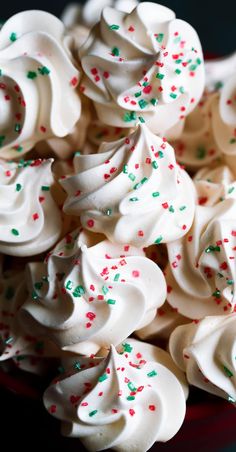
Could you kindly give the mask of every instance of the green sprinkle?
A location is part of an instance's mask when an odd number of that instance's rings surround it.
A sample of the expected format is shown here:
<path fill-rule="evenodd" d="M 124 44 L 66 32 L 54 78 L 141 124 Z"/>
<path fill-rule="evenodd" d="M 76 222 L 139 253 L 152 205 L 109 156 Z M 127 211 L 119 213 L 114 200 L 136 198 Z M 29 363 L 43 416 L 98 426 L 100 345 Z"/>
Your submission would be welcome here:
<path fill-rule="evenodd" d="M 233 373 L 225 366 L 223 364 L 223 369 L 227 377 L 231 378 L 232 376 L 233 378 Z"/>
<path fill-rule="evenodd" d="M 117 56 L 121 55 L 120 54 L 120 51 L 118 47 L 113 47 L 112 51 L 112 55 Z"/>
<path fill-rule="evenodd" d="M 138 118 L 140 122 L 141 123 L 145 123 L 145 121 L 143 117 L 139 116 Z"/>
<path fill-rule="evenodd" d="M 20 132 L 21 130 L 21 124 L 17 123 L 16 123 L 14 127 L 15 132 Z"/>
<path fill-rule="evenodd" d="M 230 144 L 232 144 L 236 143 L 236 139 L 235 138 L 231 138 L 233 139 L 230 139 L 229 143 L 230 141 Z"/>
<path fill-rule="evenodd" d="M 133 396 L 128 396 L 127 399 L 129 401 L 135 400 L 135 397 Z"/>
<path fill-rule="evenodd" d="M 172 205 L 169 207 L 169 211 L 172 213 L 176 212 L 175 211 Z"/>
<path fill-rule="evenodd" d="M 104 214 L 107 216 L 111 216 L 112 214 L 112 209 L 110 208 L 108 208 L 104 210 Z"/>
<path fill-rule="evenodd" d="M 234 281 L 232 280 L 227 280 L 227 284 L 229 285 L 233 285 L 234 283 Z"/>
<path fill-rule="evenodd" d="M 182 61 L 182 59 L 177 59 L 175 62 L 175 64 L 180 64 Z"/>
<path fill-rule="evenodd" d="M 148 181 L 148 179 L 149 178 L 145 177 L 141 180 L 141 183 L 142 185 Z"/>
<path fill-rule="evenodd" d="M 73 293 L 73 296 L 78 297 L 79 297 L 84 294 L 85 294 L 85 290 L 82 285 L 80 285 L 76 287 Z"/>
<path fill-rule="evenodd" d="M 132 173 L 131 172 L 128 176 L 132 182 L 133 181 L 136 179 L 136 176 Z"/>
<path fill-rule="evenodd" d="M 108 377 L 106 373 L 104 374 L 100 376 L 99 375 L 98 381 L 101 382 L 106 381 L 104 380 L 108 379 Z"/>
<path fill-rule="evenodd" d="M 112 30 L 119 30 L 120 28 L 120 26 L 115 24 L 113 24 L 108 27 Z"/>
<path fill-rule="evenodd" d="M 185 204 L 183 207 L 182 205 L 179 209 L 180 211 L 184 211 L 186 208 Z"/>
<path fill-rule="evenodd" d="M 158 99 L 154 98 L 153 97 L 150 101 L 153 106 L 156 106 L 158 103 Z"/>
<path fill-rule="evenodd" d="M 203 61 L 199 58 L 198 59 L 197 57 L 196 62 L 199 66 L 202 62 Z"/>
<path fill-rule="evenodd" d="M 219 299 L 220 297 L 221 299 L 221 294 L 220 290 L 215 290 L 217 291 L 213 292 L 212 296 Z"/>
<path fill-rule="evenodd" d="M 158 192 L 153 192 L 152 195 L 152 197 L 156 198 L 154 197 L 159 197 L 160 195 L 160 193 Z"/>
<path fill-rule="evenodd" d="M 75 370 L 79 371 L 81 369 L 81 365 L 79 361 L 78 361 L 76 362 L 75 362 L 73 367 L 74 367 Z"/>
<path fill-rule="evenodd" d="M 118 281 L 120 277 L 120 275 L 118 272 L 114 277 L 114 281 Z"/>
<path fill-rule="evenodd" d="M 182 94 L 186 93 L 185 92 L 185 90 L 183 86 L 182 85 L 179 89 L 179 92 Z"/>
<path fill-rule="evenodd" d="M 73 154 L 76 156 L 80 156 L 81 155 L 81 151 L 77 151 Z"/>
<path fill-rule="evenodd" d="M 218 252 L 220 252 L 220 247 L 218 246 L 209 245 L 205 250 L 205 253 Z"/>
<path fill-rule="evenodd" d="M 136 98 L 141 96 L 142 94 L 140 90 L 139 92 L 135 93 L 135 96 Z"/>
<path fill-rule="evenodd" d="M 149 84 L 150 83 L 145 81 L 142 85 L 145 87 L 149 85 Z"/>
<path fill-rule="evenodd" d="M 163 158 L 164 156 L 164 155 L 163 151 L 159 150 L 158 152 L 158 156 L 159 158 Z"/>
<path fill-rule="evenodd" d="M 124 174 L 128 174 L 128 166 L 126 163 L 123 167 L 123 172 Z"/>
<path fill-rule="evenodd" d="M 49 191 L 50 189 L 50 187 L 48 186 L 41 186 L 41 190 L 44 191 Z"/>
<path fill-rule="evenodd" d="M 38 72 L 42 75 L 45 76 L 43 75 L 48 75 L 50 74 L 50 70 L 45 66 L 41 66 L 43 67 L 38 68 Z"/>
<path fill-rule="evenodd" d="M 152 163 L 152 167 L 155 169 L 159 168 L 158 167 L 158 165 L 156 161 L 153 161 Z"/>
<path fill-rule="evenodd" d="M 12 230 L 11 228 L 11 233 L 16 236 L 19 236 L 20 234 L 18 230 L 14 228 Z"/>
<path fill-rule="evenodd" d="M 136 197 L 132 197 L 134 198 L 130 198 L 129 201 L 132 202 L 136 202 L 140 199 Z"/>
<path fill-rule="evenodd" d="M 157 372 L 154 370 L 150 372 L 147 374 L 148 377 L 152 377 L 157 376 Z"/>
<path fill-rule="evenodd" d="M 111 305 L 115 305 L 116 304 L 116 300 L 112 299 L 108 299 L 107 302 L 107 304 Z"/>
<path fill-rule="evenodd" d="M 19 192 L 21 190 L 22 186 L 21 184 L 17 183 L 16 186 L 16 191 Z"/>
<path fill-rule="evenodd" d="M 37 77 L 37 73 L 34 71 L 28 71 L 27 76 L 27 78 L 32 79 L 32 80 L 36 78 Z"/>
<path fill-rule="evenodd" d="M 147 103 L 144 99 L 140 99 L 142 100 L 139 100 L 138 105 L 139 103 L 140 108 L 143 109 L 148 105 L 148 101 Z"/>
<path fill-rule="evenodd" d="M 191 71 L 195 71 L 197 69 L 197 65 L 195 64 L 193 64 L 189 66 L 189 70 Z"/>
<path fill-rule="evenodd" d="M 160 235 L 155 241 L 154 243 L 156 244 L 160 244 L 163 239 L 162 235 L 161 237 Z"/>
<path fill-rule="evenodd" d="M 43 286 L 43 283 L 41 282 L 36 282 L 34 285 L 35 289 L 37 290 L 41 290 Z"/>
<path fill-rule="evenodd" d="M 10 300 L 14 297 L 15 291 L 13 287 L 11 286 L 7 287 L 7 288 L 5 292 L 5 299 Z"/>
<path fill-rule="evenodd" d="M 37 293 L 34 291 L 32 293 L 32 298 L 33 300 L 37 300 L 39 298 Z"/>
<path fill-rule="evenodd" d="M 109 291 L 108 287 L 104 285 L 102 288 L 102 291 L 105 296 Z"/>
<path fill-rule="evenodd" d="M 19 152 L 23 151 L 23 146 L 19 146 L 21 145 L 17 146 L 16 151 Z"/>
<path fill-rule="evenodd" d="M 12 336 L 8 337 L 8 338 L 4 340 L 4 343 L 7 345 L 11 343 L 12 341 L 13 343 L 13 339 L 14 340 Z"/>
<path fill-rule="evenodd" d="M 181 74 L 182 71 L 181 70 L 177 68 L 175 71 L 175 72 L 177 75 Z"/>
<path fill-rule="evenodd" d="M 89 415 L 91 417 L 93 417 L 98 411 L 99 410 L 94 410 L 90 412 Z"/>
<path fill-rule="evenodd" d="M 72 290 L 73 286 L 73 284 L 71 280 L 68 280 L 65 287 L 67 290 Z"/>
<path fill-rule="evenodd" d="M 223 87 L 223 83 L 221 81 L 217 81 L 219 82 L 216 82 L 214 88 L 216 89 L 214 90 L 219 90 Z"/>
<path fill-rule="evenodd" d="M 234 191 L 235 187 L 231 187 L 230 189 L 229 187 L 228 194 L 230 194 Z"/>
<path fill-rule="evenodd" d="M 12 32 L 9 38 L 11 40 L 9 41 L 15 42 L 17 39 L 17 34 L 14 32 Z"/>
<path fill-rule="evenodd" d="M 123 351 L 128 353 L 132 352 L 133 348 L 129 343 L 124 343 L 122 344 L 123 350 Z"/>
<path fill-rule="evenodd" d="M 135 184 L 133 188 L 135 189 L 133 190 L 135 190 L 139 189 L 142 185 L 140 181 L 139 183 Z"/>
<path fill-rule="evenodd" d="M 177 98 L 177 94 L 176 94 L 172 92 L 171 91 L 170 96 L 171 98 L 176 99 Z"/>
<path fill-rule="evenodd" d="M 164 74 L 158 73 L 156 74 L 156 78 L 162 80 L 164 78 Z"/>
<path fill-rule="evenodd" d="M 196 158 L 200 160 L 201 160 L 202 158 L 203 160 L 206 155 L 206 149 L 203 147 L 199 147 L 196 152 Z"/>
<path fill-rule="evenodd" d="M 157 42 L 161 43 L 163 41 L 164 35 L 163 33 L 158 33 L 158 36 L 156 38 Z"/>
<path fill-rule="evenodd" d="M 131 110 L 130 115 L 131 120 L 136 120 L 137 118 L 137 116 L 135 112 L 133 110 L 132 112 Z"/>
<path fill-rule="evenodd" d="M 137 389 L 132 382 L 129 382 L 128 385 L 129 390 L 132 391 L 136 391 Z"/>

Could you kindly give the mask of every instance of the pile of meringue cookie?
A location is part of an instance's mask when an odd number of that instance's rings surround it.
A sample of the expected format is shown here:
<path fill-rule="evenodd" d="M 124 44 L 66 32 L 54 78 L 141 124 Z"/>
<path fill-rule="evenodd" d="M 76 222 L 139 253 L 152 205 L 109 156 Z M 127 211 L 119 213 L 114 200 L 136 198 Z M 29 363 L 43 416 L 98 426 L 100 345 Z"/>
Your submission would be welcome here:
<path fill-rule="evenodd" d="M 14 368 L 42 375 L 54 373 L 55 379 L 44 394 L 44 404 L 49 413 L 62 420 L 62 434 L 80 438 L 89 452 L 111 448 L 119 451 L 145 452 L 157 441 L 167 441 L 177 433 L 184 421 L 189 384 L 236 404 L 236 93 L 236 55 L 205 64 L 199 39 L 195 30 L 166 7 L 151 2 L 89 0 L 82 9 L 74 5 L 67 8 L 61 21 L 47 12 L 27 11 L 14 15 L 0 29 L 0 308 L 1 366 L 11 372 Z"/>

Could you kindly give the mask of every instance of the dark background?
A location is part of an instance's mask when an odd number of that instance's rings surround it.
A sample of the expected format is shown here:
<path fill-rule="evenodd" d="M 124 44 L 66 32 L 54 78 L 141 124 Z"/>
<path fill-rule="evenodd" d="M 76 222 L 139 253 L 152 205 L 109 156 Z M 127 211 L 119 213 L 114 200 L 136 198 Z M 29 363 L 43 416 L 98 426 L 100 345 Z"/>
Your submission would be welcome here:
<path fill-rule="evenodd" d="M 223 0 L 225 1 L 213 0 L 159 0 L 159 2 L 173 9 L 176 13 L 177 17 L 186 20 L 194 26 L 198 33 L 202 42 L 203 48 L 205 52 L 215 55 L 224 55 L 234 51 L 236 46 L 236 0 Z M 66 0 L 53 0 L 55 1 L 43 0 L 33 1 L 27 0 L 23 0 L 16 2 L 1 0 L 0 19 L 5 20 L 12 15 L 20 11 L 28 9 L 43 9 L 59 16 L 67 3 Z M 82 0 L 80 3 L 84 3 Z"/>
<path fill-rule="evenodd" d="M 57 451 L 69 452 L 73 451 L 82 452 L 83 448 L 76 441 L 59 438 L 59 424 L 52 418 L 48 416 L 39 402 L 32 402 L 4 390 L 0 389 L 1 409 L 0 413 L 1 437 L 1 444 L 6 444 L 5 449 L 9 451 L 18 448 L 24 452 L 31 451 Z M 195 27 L 201 39 L 204 51 L 208 54 L 222 56 L 234 51 L 236 47 L 236 1 L 225 0 L 220 2 L 211 0 L 168 0 L 170 1 L 160 0 L 161 3 L 173 9 L 178 17 L 186 20 Z M 151 450 L 164 451 L 192 450 L 192 452 L 201 452 L 222 451 L 225 444 L 224 452 L 236 451 L 236 422 L 235 411 L 228 418 L 224 418 L 224 413 L 216 413 L 217 422 L 212 421 L 210 426 L 203 426 L 198 423 L 192 425 L 192 433 L 187 426 L 177 435 L 180 440 L 179 446 L 170 442 L 164 446 L 157 445 Z M 17 3 L 1 0 L 0 18 L 3 22 L 12 15 L 25 9 L 42 9 L 60 16 L 67 2 L 63 0 L 52 1 L 42 0 L 38 1 L 22 0 Z M 198 434 L 200 443 L 190 439 L 194 431 Z M 227 431 L 226 427 L 230 420 L 233 425 Z"/>

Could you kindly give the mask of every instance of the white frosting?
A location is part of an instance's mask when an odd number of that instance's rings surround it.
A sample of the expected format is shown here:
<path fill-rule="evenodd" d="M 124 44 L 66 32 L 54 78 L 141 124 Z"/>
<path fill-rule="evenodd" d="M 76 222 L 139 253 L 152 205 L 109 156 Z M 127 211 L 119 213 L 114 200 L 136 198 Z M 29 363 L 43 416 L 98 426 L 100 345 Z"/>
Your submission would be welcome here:
<path fill-rule="evenodd" d="M 60 212 L 50 193 L 50 189 L 53 183 L 53 179 L 51 171 L 52 160 L 37 160 L 20 163 L 7 163 L 0 165 L 0 221 L 1 225 L 0 252 L 15 256 L 31 256 L 45 251 L 54 245 L 60 236 L 62 223 Z"/>
<path fill-rule="evenodd" d="M 236 51 L 234 53 L 226 57 L 210 60 L 205 62 L 206 78 L 206 87 L 208 91 L 212 91 L 219 90 L 223 87 L 228 78 L 235 74 L 236 68 Z"/>
<path fill-rule="evenodd" d="M 174 126 L 183 121 L 185 115 L 192 111 L 202 95 L 204 84 L 204 65 L 200 41 L 194 29 L 184 21 L 175 18 L 174 12 L 163 6 L 149 2 L 145 2 L 138 5 L 131 13 L 127 14 L 108 7 L 103 10 L 100 23 L 94 27 L 89 37 L 79 52 L 82 66 L 84 73 L 81 83 L 81 88 L 86 96 L 93 100 L 99 119 L 104 123 L 115 126 L 130 127 L 137 125 L 140 117 L 149 121 L 148 125 L 155 133 L 163 135 Z"/>
<path fill-rule="evenodd" d="M 188 115 L 184 124 L 184 129 L 179 139 L 171 141 L 171 143 L 175 150 L 177 160 L 189 168 L 194 169 L 209 164 L 218 158 L 221 154 L 220 149 L 216 142 L 212 126 L 212 106 L 214 102 L 218 97 L 216 93 L 210 94 L 205 92 L 201 100 L 192 112 Z"/>
<path fill-rule="evenodd" d="M 205 167 L 199 170 L 193 179 L 196 187 L 198 198 L 198 204 L 206 206 L 212 206 L 225 199 L 231 197 L 236 198 L 236 182 L 232 173 L 228 167 L 224 165 L 225 166 Z"/>
<path fill-rule="evenodd" d="M 172 356 L 177 365 L 186 372 L 189 383 L 211 393 L 227 399 L 232 402 L 236 403 L 236 364 L 235 360 L 236 350 L 235 332 L 236 324 L 236 318 L 235 313 L 227 316 L 217 316 L 207 317 L 198 323 L 192 323 L 188 325 L 179 326 L 171 335 L 169 347 Z"/>
<path fill-rule="evenodd" d="M 36 331 L 38 335 L 50 338 L 65 350 L 72 350 L 78 353 L 86 354 L 95 353 L 102 347 L 113 343 L 117 345 L 139 327 L 145 326 L 154 318 L 157 308 L 163 304 L 166 296 L 166 288 L 165 279 L 159 267 L 144 256 L 143 251 L 127 246 L 113 245 L 106 240 L 98 243 L 94 241 L 102 239 L 93 234 L 89 235 L 76 231 L 67 236 L 48 256 L 44 263 L 32 263 L 28 265 L 28 289 L 32 296 L 23 307 L 23 312 L 25 328 Z"/>
<path fill-rule="evenodd" d="M 221 150 L 225 157 L 226 162 L 236 175 L 236 79 L 235 74 L 226 82 L 220 94 L 220 97 L 216 97 L 213 103 L 212 112 L 212 125 L 215 138 L 218 146 Z"/>
<path fill-rule="evenodd" d="M 167 284 L 169 287 L 167 298 L 168 302 L 182 314 L 192 319 L 197 319 L 202 318 L 208 315 L 224 315 L 234 312 L 236 304 L 235 293 L 235 288 L 236 276 L 235 269 L 236 247 L 236 230 L 235 226 L 236 218 L 236 199 L 230 198 L 209 207 L 197 206 L 193 225 L 188 234 L 183 238 L 168 245 L 169 261 L 169 265 L 166 275 Z"/>
<path fill-rule="evenodd" d="M 105 144 L 100 147 L 98 154 L 90 155 L 80 155 L 75 157 L 75 175 L 62 180 L 61 184 L 69 196 L 64 205 L 64 211 L 68 214 L 80 215 L 82 226 L 95 232 L 102 232 L 112 241 L 116 243 L 128 243 L 139 247 L 148 246 L 154 243 L 167 243 L 187 233 L 193 221 L 195 198 L 194 186 L 187 173 L 177 165 L 172 147 L 165 141 L 151 133 L 145 125 L 141 125 L 137 130 L 126 138 L 115 142 Z M 169 228 L 165 227 L 168 222 Z"/>
<path fill-rule="evenodd" d="M 179 314 L 177 310 L 172 307 L 166 302 L 161 308 L 157 309 L 156 315 L 152 322 L 151 322 L 146 326 L 139 330 L 134 333 L 139 339 L 144 340 L 152 340 L 154 339 L 166 341 L 169 340 L 169 337 L 173 330 L 178 326 L 189 322 L 189 319 Z"/>
<path fill-rule="evenodd" d="M 82 103 L 82 107 L 80 119 L 75 125 L 68 135 L 60 138 L 56 137 L 50 138 L 46 141 L 42 141 L 36 144 L 36 149 L 40 157 L 50 157 L 52 153 L 56 155 L 60 160 L 65 160 L 71 157 L 75 152 L 79 151 L 83 151 L 84 146 L 87 138 L 88 130 L 89 125 L 91 121 L 91 117 L 90 104 L 87 100 Z"/>
<path fill-rule="evenodd" d="M 79 80 L 79 73 L 72 63 L 63 43 L 64 35 L 64 26 L 57 18 L 48 13 L 40 11 L 27 11 L 15 15 L 4 24 L 0 32 L 0 127 L 1 131 L 0 148 L 0 156 L 7 159 L 19 157 L 33 147 L 37 142 L 54 136 L 62 137 L 68 134 L 80 117 L 80 100 L 75 88 Z"/>
<path fill-rule="evenodd" d="M 112 449 L 122 452 L 145 452 L 157 441 L 167 441 L 177 433 L 183 421 L 185 413 L 185 399 L 183 390 L 178 380 L 172 372 L 161 364 L 132 356 L 132 346 L 125 344 L 122 354 L 116 352 L 113 345 L 107 358 L 84 358 L 80 360 L 82 369 L 64 378 L 48 388 L 44 395 L 44 403 L 49 412 L 63 421 L 63 433 L 68 436 L 79 437 L 88 451 Z M 175 409 L 172 408 L 174 400 Z"/>

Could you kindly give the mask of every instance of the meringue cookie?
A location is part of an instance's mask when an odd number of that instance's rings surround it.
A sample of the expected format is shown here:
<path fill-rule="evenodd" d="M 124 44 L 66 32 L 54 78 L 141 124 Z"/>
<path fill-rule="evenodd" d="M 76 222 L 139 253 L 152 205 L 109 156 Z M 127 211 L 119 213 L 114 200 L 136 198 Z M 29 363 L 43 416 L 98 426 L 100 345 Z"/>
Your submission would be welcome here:
<path fill-rule="evenodd" d="M 214 100 L 212 108 L 212 125 L 213 131 L 217 144 L 224 156 L 226 162 L 235 174 L 236 176 L 236 95 L 236 79 L 235 75 L 229 78 L 222 89 L 221 93 Z"/>
<path fill-rule="evenodd" d="M 178 313 L 177 309 L 173 308 L 166 302 L 162 307 L 158 309 L 155 318 L 148 325 L 143 328 L 139 330 L 135 331 L 135 335 L 142 340 L 160 340 L 165 341 L 169 340 L 170 335 L 175 328 L 180 325 L 190 322 L 190 320 Z"/>
<path fill-rule="evenodd" d="M 75 157 L 75 170 L 77 174 L 62 180 L 61 184 L 69 196 L 64 205 L 64 211 L 68 214 L 80 215 L 82 226 L 95 232 L 102 232 L 114 243 L 128 243 L 140 247 L 148 246 L 154 243 L 167 243 L 187 233 L 193 221 L 195 198 L 194 186 L 187 173 L 176 164 L 174 152 L 170 145 L 165 141 L 151 133 L 143 123 L 136 131 L 124 139 L 112 143 L 102 144 L 97 155 L 80 155 Z"/>
<path fill-rule="evenodd" d="M 236 182 L 232 173 L 228 167 L 224 165 L 219 165 L 214 167 L 205 167 L 199 170 L 196 174 L 193 180 L 194 181 L 198 196 L 198 204 L 206 206 L 212 206 L 225 199 L 231 197 L 236 198 Z"/>
<path fill-rule="evenodd" d="M 93 234 L 81 233 L 77 230 L 66 237 L 48 256 L 45 263 L 32 263 L 28 265 L 28 289 L 32 297 L 27 300 L 22 309 L 22 316 L 25 328 L 29 330 L 33 329 L 38 335 L 47 337 L 51 339 L 64 350 L 71 350 L 77 353 L 86 354 L 96 353 L 100 348 L 111 343 L 118 344 L 136 329 L 146 325 L 154 318 L 157 308 L 164 303 L 166 296 L 166 287 L 164 275 L 155 263 L 146 258 L 143 252 L 128 245 L 124 246 L 115 245 Z"/>
<path fill-rule="evenodd" d="M 188 325 L 179 326 L 171 335 L 169 344 L 170 352 L 174 360 L 179 367 L 186 372 L 189 383 L 215 395 L 225 398 L 236 404 L 236 382 L 235 378 L 236 370 L 235 358 L 236 350 L 235 332 L 236 324 L 236 315 L 232 314 L 227 316 L 215 316 L 207 317 L 196 324 L 192 323 Z"/>
<path fill-rule="evenodd" d="M 236 234 L 235 226 L 236 218 L 236 200 L 232 198 L 223 201 L 211 207 L 197 206 L 193 225 L 187 236 L 177 241 L 168 244 L 169 264 L 166 273 L 166 279 L 168 287 L 167 301 L 175 308 L 177 308 L 179 313 L 193 319 L 199 319 L 209 315 L 224 315 L 234 312 L 236 304 L 235 293 L 234 289 L 236 278 L 235 268 Z"/>
<path fill-rule="evenodd" d="M 184 124 L 184 128 L 180 137 L 176 140 L 170 140 L 171 143 L 175 150 L 177 160 L 186 166 L 187 168 L 192 169 L 202 167 L 211 163 L 221 156 L 221 152 L 219 147 L 216 142 L 214 133 L 212 127 L 212 105 L 218 96 L 216 93 L 210 94 L 205 92 L 201 100 L 192 112 L 187 117 Z"/>
<path fill-rule="evenodd" d="M 79 54 L 84 74 L 82 78 L 80 88 L 85 95 L 93 100 L 99 119 L 106 124 L 122 127 L 133 127 L 137 125 L 140 116 L 149 121 L 148 126 L 154 132 L 163 136 L 170 129 L 178 124 L 197 104 L 202 94 L 204 86 L 204 65 L 200 41 L 194 29 L 187 23 L 175 18 L 174 12 L 163 6 L 149 2 L 139 4 L 129 15 L 108 7 L 102 11 L 100 23 L 94 27 L 87 40 L 80 49 Z"/>
<path fill-rule="evenodd" d="M 206 89 L 210 92 L 217 90 L 219 90 L 223 87 L 225 83 L 231 76 L 235 74 L 236 70 L 236 52 L 232 53 L 232 54 L 222 58 L 212 59 L 214 60 L 205 61 L 206 79 Z"/>
<path fill-rule="evenodd" d="M 79 72 L 72 63 L 63 42 L 65 30 L 63 25 L 57 18 L 50 14 L 42 11 L 27 11 L 15 15 L 4 24 L 0 32 L 0 107 L 1 111 L 0 124 L 1 135 L 0 140 L 0 157 L 7 159 L 19 157 L 32 148 L 38 141 L 56 136 L 62 137 L 68 134 L 80 117 L 80 99 L 75 90 L 79 80 Z"/>
<path fill-rule="evenodd" d="M 64 378 L 48 388 L 44 395 L 44 404 L 49 412 L 63 421 L 62 432 L 67 436 L 79 437 L 88 451 L 112 449 L 122 452 L 130 451 L 137 452 L 145 452 L 157 441 L 167 441 L 177 433 L 183 421 L 185 414 L 185 398 L 183 390 L 177 378 L 169 369 L 154 361 L 146 361 L 136 357 L 134 362 L 130 360 L 130 352 L 132 348 L 129 344 L 125 344 L 122 354 L 117 353 L 112 345 L 107 358 L 84 358 L 78 362 L 77 368 L 81 365 L 82 369 Z M 173 399 L 175 403 L 175 410 L 173 410 Z M 87 389 L 84 391 L 85 383 Z"/>
<path fill-rule="evenodd" d="M 50 189 L 53 183 L 53 179 L 51 171 L 52 160 L 37 160 L 20 163 L 7 163 L 0 165 L 0 217 L 1 229 L 0 252 L 15 256 L 30 256 L 44 252 L 54 245 L 60 236 L 62 224 L 60 212 L 50 193 Z"/>

